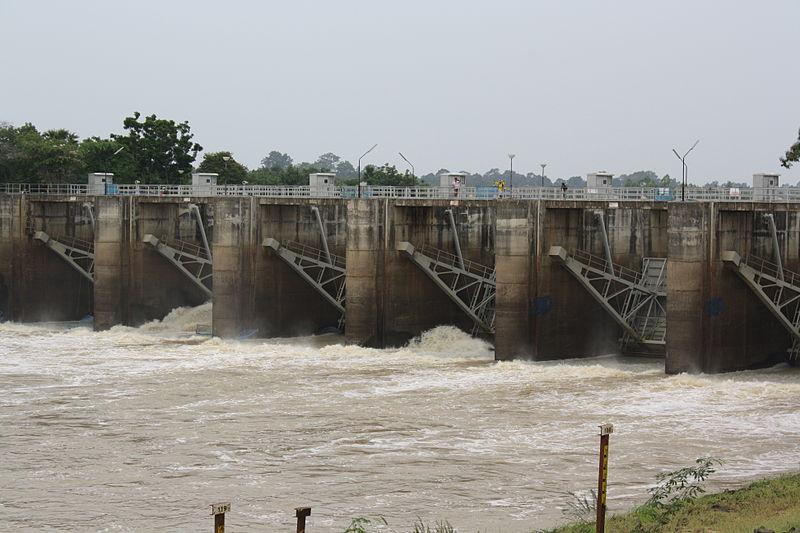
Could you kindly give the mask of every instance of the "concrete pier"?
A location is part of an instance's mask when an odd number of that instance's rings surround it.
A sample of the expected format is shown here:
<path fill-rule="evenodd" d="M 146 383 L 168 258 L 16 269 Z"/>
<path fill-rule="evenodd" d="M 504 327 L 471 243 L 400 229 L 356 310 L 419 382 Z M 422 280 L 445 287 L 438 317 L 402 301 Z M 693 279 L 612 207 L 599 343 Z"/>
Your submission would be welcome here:
<path fill-rule="evenodd" d="M 518 358 L 536 359 L 535 343 L 537 322 L 535 312 L 536 301 L 531 301 L 537 290 L 537 279 L 534 264 L 540 236 L 538 232 L 539 224 L 540 202 L 509 201 L 497 204 L 495 235 L 495 261 L 497 281 L 496 306 L 496 329 L 495 342 L 496 358 L 502 360 Z"/>
<path fill-rule="evenodd" d="M 124 256 L 123 251 L 125 243 L 125 210 L 124 199 L 119 197 L 98 197 L 94 204 L 96 223 L 96 235 L 94 235 L 95 260 L 94 269 L 94 311 L 95 329 L 103 330 L 125 321 L 125 313 L 123 305 L 127 286 L 124 282 L 125 272 L 129 270 L 123 262 Z"/>
<path fill-rule="evenodd" d="M 357 199 L 347 203 L 347 227 L 346 260 L 347 264 L 346 285 L 346 336 L 347 342 L 369 346 L 380 347 L 385 346 L 385 300 L 384 296 L 386 227 L 387 211 L 386 201 Z"/>
<path fill-rule="evenodd" d="M 667 258 L 667 336 L 662 351 L 666 372 L 722 372 L 784 362 L 791 339 L 769 310 L 720 258 L 728 250 L 774 258 L 774 239 L 762 215 L 773 214 L 783 266 L 800 270 L 800 204 L 737 202 L 691 202 L 483 199 L 321 198 L 90 196 L 4 194 L 0 196 L 0 286 L 9 296 L 0 306 L 5 316 L 17 321 L 76 320 L 91 312 L 98 330 L 118 324 L 135 325 L 165 316 L 174 307 L 200 304 L 208 297 L 183 273 L 142 239 L 150 234 L 162 241 L 202 246 L 202 239 L 188 206 L 198 205 L 213 254 L 213 333 L 221 337 L 306 335 L 338 327 L 341 313 L 271 249 L 262 246 L 265 238 L 321 250 L 326 242 L 330 253 L 346 259 L 345 342 L 376 347 L 396 346 L 437 325 L 452 325 L 471 332 L 473 320 L 398 247 L 407 242 L 416 248 L 456 253 L 451 211 L 463 258 L 496 272 L 494 336 L 496 358 L 541 360 L 593 356 L 619 352 L 622 330 L 600 303 L 547 253 L 553 245 L 602 257 L 610 253 L 613 263 L 639 272 L 644 257 Z M 94 261 L 93 284 L 31 235 L 40 230 L 55 238 L 73 238 L 93 242 Z M 95 219 L 94 230 L 81 206 L 91 203 Z"/>
<path fill-rule="evenodd" d="M 798 270 L 797 232 L 788 231 L 792 224 L 798 225 L 798 207 L 784 205 L 715 203 L 671 204 L 669 211 L 668 289 L 667 306 L 669 333 L 667 337 L 666 371 L 670 373 L 689 372 L 722 372 L 767 366 L 785 360 L 789 342 L 785 332 L 767 309 L 721 260 L 721 252 L 735 250 L 744 255 L 753 254 L 769 258 L 774 254 L 771 237 L 763 221 L 763 214 L 774 213 L 783 243 L 784 267 Z"/>

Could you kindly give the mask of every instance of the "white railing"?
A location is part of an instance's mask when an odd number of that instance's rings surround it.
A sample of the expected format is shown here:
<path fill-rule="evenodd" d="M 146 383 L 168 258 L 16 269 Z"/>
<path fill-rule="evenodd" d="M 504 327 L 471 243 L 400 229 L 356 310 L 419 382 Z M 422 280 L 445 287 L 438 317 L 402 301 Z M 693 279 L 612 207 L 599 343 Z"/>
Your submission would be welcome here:
<path fill-rule="evenodd" d="M 307 186 L 229 185 L 209 185 L 195 186 L 187 185 L 113 184 L 89 187 L 85 184 L 44 184 L 2 183 L 0 187 L 0 193 L 13 194 L 82 196 L 93 195 L 194 197 L 249 196 L 269 198 L 351 198 L 442 199 L 527 199 L 586 201 L 637 201 L 656 202 L 681 200 L 681 189 L 651 188 L 570 188 L 563 190 L 558 187 L 530 188 L 517 188 L 501 191 L 494 187 L 462 187 L 457 190 L 452 187 L 431 187 L 355 186 L 333 187 L 321 190 L 313 190 Z M 693 188 L 685 189 L 685 200 L 695 202 L 721 201 L 730 202 L 783 202 L 800 203 L 800 187 L 788 187 L 754 189 L 750 188 Z"/>

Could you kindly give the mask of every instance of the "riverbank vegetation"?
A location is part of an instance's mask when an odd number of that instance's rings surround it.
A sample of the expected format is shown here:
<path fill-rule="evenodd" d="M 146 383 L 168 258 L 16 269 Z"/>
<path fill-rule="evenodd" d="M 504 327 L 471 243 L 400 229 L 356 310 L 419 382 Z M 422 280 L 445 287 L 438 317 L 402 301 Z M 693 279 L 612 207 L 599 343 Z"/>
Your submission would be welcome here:
<path fill-rule="evenodd" d="M 626 513 L 611 516 L 606 523 L 606 531 L 610 533 L 645 533 L 698 532 L 751 533 L 757 530 L 779 533 L 800 531 L 800 474 L 792 474 L 758 481 L 740 489 L 705 495 L 694 498 L 676 499 L 674 504 L 668 502 L 664 505 L 655 503 L 652 498 L 645 504 Z M 584 521 L 580 521 L 541 533 L 591 533 L 595 532 L 593 520 L 588 518 Z"/>

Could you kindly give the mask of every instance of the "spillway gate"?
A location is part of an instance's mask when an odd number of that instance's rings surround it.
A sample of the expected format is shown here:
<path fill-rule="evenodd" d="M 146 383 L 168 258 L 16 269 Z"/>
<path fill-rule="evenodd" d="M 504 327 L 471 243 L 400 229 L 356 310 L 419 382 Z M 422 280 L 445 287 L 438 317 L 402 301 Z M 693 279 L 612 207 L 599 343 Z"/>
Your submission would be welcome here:
<path fill-rule="evenodd" d="M 480 329 L 489 334 L 494 334 L 496 281 L 495 270 L 478 263 L 466 260 L 463 257 L 433 248 L 415 248 L 410 242 L 399 242 L 397 249 L 403 252 L 463 311 L 471 318 L 474 324 L 473 335 Z"/>
<path fill-rule="evenodd" d="M 262 245 L 275 251 L 279 257 L 341 313 L 343 320 L 345 313 L 345 284 L 346 265 L 345 258 L 331 254 L 327 249 L 320 249 L 294 242 L 289 242 L 282 244 L 274 238 L 268 238 L 263 241 Z"/>
<path fill-rule="evenodd" d="M 563 265 L 607 312 L 623 331 L 622 343 L 625 348 L 635 343 L 646 346 L 664 346 L 666 342 L 666 258 L 644 258 L 641 272 L 617 265 L 601 257 L 579 250 L 570 255 L 563 247 L 553 246 L 549 251 L 549 256 Z"/>
<path fill-rule="evenodd" d="M 160 239 L 151 234 L 146 234 L 142 241 L 149 244 L 161 255 L 172 264 L 210 299 L 212 298 L 213 264 L 213 258 L 211 249 L 200 210 L 196 204 L 189 204 L 184 214 L 188 214 L 195 220 L 203 245 L 201 246 L 178 239 L 171 241 Z"/>

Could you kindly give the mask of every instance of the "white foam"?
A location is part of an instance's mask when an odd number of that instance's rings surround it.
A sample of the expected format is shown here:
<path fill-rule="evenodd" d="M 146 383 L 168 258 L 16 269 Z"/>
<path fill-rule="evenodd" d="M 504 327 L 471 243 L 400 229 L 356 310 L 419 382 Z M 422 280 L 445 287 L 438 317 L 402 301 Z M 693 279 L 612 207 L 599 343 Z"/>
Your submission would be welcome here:
<path fill-rule="evenodd" d="M 195 332 L 197 325 L 210 325 L 212 322 L 212 315 L 213 307 L 210 301 L 199 306 L 193 307 L 179 307 L 174 309 L 166 316 L 161 320 L 155 320 L 142 325 L 139 329 L 146 332 Z"/>

